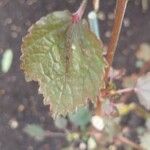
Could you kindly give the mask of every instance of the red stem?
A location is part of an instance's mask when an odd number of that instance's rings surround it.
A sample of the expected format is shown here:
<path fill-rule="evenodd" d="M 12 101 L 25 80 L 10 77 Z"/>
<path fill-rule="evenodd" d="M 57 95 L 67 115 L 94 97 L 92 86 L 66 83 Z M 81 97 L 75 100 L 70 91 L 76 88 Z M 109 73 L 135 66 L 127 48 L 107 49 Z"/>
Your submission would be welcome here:
<path fill-rule="evenodd" d="M 115 19 L 112 31 L 112 33 L 110 41 L 108 45 L 108 50 L 106 55 L 106 59 L 108 63 L 108 66 L 105 71 L 106 71 L 105 74 L 105 79 L 106 85 L 107 87 L 109 76 L 109 71 L 113 61 L 114 56 L 118 42 L 119 37 L 121 29 L 122 23 L 124 16 L 128 0 L 117 0 L 116 8 Z"/>
<path fill-rule="evenodd" d="M 124 88 L 126 89 L 121 89 L 116 91 L 112 91 L 111 95 L 112 93 L 113 95 L 116 94 L 121 94 L 131 92 L 137 90 L 134 88 Z"/>
<path fill-rule="evenodd" d="M 123 143 L 128 145 L 137 150 L 144 150 L 139 144 L 135 143 L 127 138 L 123 136 L 118 136 L 117 139 Z"/>
<path fill-rule="evenodd" d="M 77 23 L 81 20 L 83 15 L 85 11 L 85 9 L 87 5 L 87 0 L 83 0 L 79 8 L 76 12 L 72 14 L 72 23 Z"/>

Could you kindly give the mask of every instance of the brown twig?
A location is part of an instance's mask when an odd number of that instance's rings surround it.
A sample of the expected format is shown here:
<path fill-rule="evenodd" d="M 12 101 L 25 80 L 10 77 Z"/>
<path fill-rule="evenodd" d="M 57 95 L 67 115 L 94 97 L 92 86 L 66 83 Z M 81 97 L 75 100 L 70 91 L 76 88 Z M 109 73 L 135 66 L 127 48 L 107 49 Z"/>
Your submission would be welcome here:
<path fill-rule="evenodd" d="M 55 138 L 60 137 L 66 137 L 67 134 L 62 132 L 54 132 L 47 130 L 45 134 L 46 137 L 51 137 Z"/>
<path fill-rule="evenodd" d="M 107 49 L 106 59 L 108 63 L 108 66 L 105 71 L 105 75 L 104 79 L 105 79 L 106 86 L 108 85 L 109 73 L 110 67 L 112 64 L 113 60 L 117 45 L 121 29 L 122 23 L 126 8 L 128 0 L 117 0 L 116 8 L 116 12 L 115 16 L 114 25 L 112 31 L 112 33 L 110 41 L 108 45 L 108 51 Z"/>
<path fill-rule="evenodd" d="M 144 150 L 139 144 L 135 143 L 127 138 L 123 136 L 118 136 L 117 139 L 123 143 L 128 145 L 137 150 Z"/>

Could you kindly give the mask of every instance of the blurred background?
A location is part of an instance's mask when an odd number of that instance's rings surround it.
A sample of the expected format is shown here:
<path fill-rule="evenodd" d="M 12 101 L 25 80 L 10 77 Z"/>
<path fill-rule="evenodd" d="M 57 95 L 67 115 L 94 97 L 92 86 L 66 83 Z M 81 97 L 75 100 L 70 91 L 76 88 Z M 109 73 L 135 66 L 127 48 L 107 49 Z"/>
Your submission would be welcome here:
<path fill-rule="evenodd" d="M 20 69 L 20 61 L 22 37 L 26 35 L 29 27 L 43 16 L 54 11 L 68 9 L 73 12 L 77 9 L 81 1 L 82 0 L 0 0 L 0 150 L 58 150 L 62 148 L 62 146 L 67 145 L 67 141 L 59 135 L 54 138 L 52 137 L 44 138 L 40 137 L 34 138 L 28 134 L 32 128 L 36 132 L 42 133 L 42 129 L 51 131 L 57 133 L 58 129 L 54 125 L 53 120 L 49 111 L 49 106 L 44 106 L 42 102 L 43 96 L 38 94 L 38 85 L 34 82 L 26 83 L 23 72 Z M 142 65 L 141 61 L 138 59 L 146 59 L 150 54 L 150 5 L 147 0 L 130 0 L 128 4 L 127 9 L 123 23 L 122 29 L 115 58 L 113 65 L 114 69 L 124 69 L 129 81 L 133 80 L 135 75 Z M 101 38 L 106 46 L 111 35 L 114 16 L 115 0 L 100 0 L 100 9 L 98 13 L 100 33 Z M 133 113 L 131 113 L 123 118 L 122 123 L 132 128 L 135 128 L 144 125 L 145 121 L 142 117 L 140 117 Z M 86 10 L 85 17 L 86 17 L 89 11 L 93 10 L 92 1 L 90 1 Z M 133 130 L 130 137 L 136 142 L 136 134 Z M 131 99 L 129 97 L 128 101 L 137 101 L 136 96 Z M 117 81 L 118 86 L 122 87 L 122 85 Z M 34 126 L 27 128 L 32 123 Z M 146 68 L 150 71 L 150 65 Z M 136 53 L 140 50 L 141 53 Z"/>

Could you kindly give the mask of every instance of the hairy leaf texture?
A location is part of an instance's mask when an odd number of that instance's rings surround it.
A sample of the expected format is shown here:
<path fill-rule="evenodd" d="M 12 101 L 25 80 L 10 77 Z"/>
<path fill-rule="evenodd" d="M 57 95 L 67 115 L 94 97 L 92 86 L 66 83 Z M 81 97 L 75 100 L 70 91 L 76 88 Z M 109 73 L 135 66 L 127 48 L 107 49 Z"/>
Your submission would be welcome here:
<path fill-rule="evenodd" d="M 50 104 L 55 115 L 62 114 L 64 115 L 68 112 L 73 111 L 77 107 L 85 104 L 87 97 L 94 101 L 100 89 L 103 87 L 104 83 L 102 79 L 104 72 L 104 67 L 107 65 L 102 55 L 102 46 L 100 42 L 96 37 L 89 29 L 85 21 L 81 21 L 77 23 L 71 23 L 71 13 L 67 11 L 60 11 L 51 13 L 45 17 L 42 18 L 35 24 L 29 29 L 29 32 L 23 41 L 22 48 L 21 64 L 21 68 L 24 70 L 26 79 L 29 81 L 33 80 L 38 81 L 39 85 L 39 91 L 44 95 L 44 104 Z"/>

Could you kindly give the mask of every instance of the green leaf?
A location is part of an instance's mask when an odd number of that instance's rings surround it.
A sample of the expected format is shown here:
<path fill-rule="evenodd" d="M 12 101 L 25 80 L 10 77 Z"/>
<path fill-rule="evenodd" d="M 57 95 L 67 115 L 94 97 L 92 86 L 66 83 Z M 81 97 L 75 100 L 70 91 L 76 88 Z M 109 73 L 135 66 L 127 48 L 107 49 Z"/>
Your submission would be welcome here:
<path fill-rule="evenodd" d="M 89 123 L 90 123 L 92 115 L 91 114 L 88 108 L 86 107 L 80 107 L 82 108 L 78 108 L 77 111 L 69 115 L 69 117 L 72 123 L 74 123 L 74 125 L 79 126 L 82 128 L 80 129 L 84 129 L 84 127 Z"/>
<path fill-rule="evenodd" d="M 57 117 L 54 121 L 56 127 L 60 129 L 65 129 L 67 126 L 67 120 L 65 118 L 58 116 L 60 117 Z"/>
<path fill-rule="evenodd" d="M 101 80 L 103 76 L 106 63 L 103 58 L 102 53 L 102 47 L 100 41 L 96 37 L 89 29 L 87 25 L 84 21 L 74 24 L 72 24 L 71 19 L 71 14 L 67 11 L 60 11 L 49 14 L 45 17 L 41 18 L 38 22 L 29 29 L 29 34 L 24 38 L 22 47 L 21 68 L 24 70 L 27 81 L 32 81 L 30 80 L 38 81 L 40 87 L 39 90 L 44 96 L 44 104 L 50 104 L 55 115 L 62 114 L 64 115 L 68 112 L 74 111 L 76 107 L 80 106 L 85 104 L 87 97 L 95 101 L 99 91 L 104 85 L 104 81 Z"/>
<path fill-rule="evenodd" d="M 33 124 L 28 124 L 23 130 L 24 132 L 28 134 L 28 135 L 32 137 L 36 140 L 40 141 L 44 139 L 45 137 L 45 130 L 40 127 L 39 125 Z"/>
<path fill-rule="evenodd" d="M 140 104 L 141 104 L 148 110 L 150 110 L 150 98 L 149 100 L 150 94 L 150 73 L 146 73 L 148 74 L 142 76 L 138 78 L 137 83 L 135 87 L 136 87 L 136 90 L 135 91 L 139 99 Z"/>

